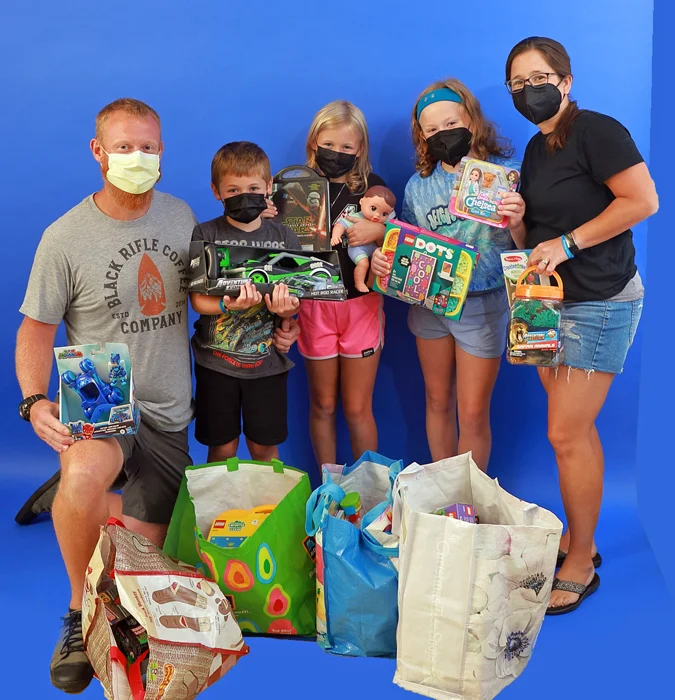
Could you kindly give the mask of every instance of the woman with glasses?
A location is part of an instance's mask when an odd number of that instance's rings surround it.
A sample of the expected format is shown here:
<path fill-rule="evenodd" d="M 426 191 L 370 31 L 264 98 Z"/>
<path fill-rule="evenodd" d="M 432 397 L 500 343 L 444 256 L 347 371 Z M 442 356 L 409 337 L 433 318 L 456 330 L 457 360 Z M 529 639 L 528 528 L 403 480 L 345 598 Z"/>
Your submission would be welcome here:
<path fill-rule="evenodd" d="M 521 193 L 527 206 L 522 224 L 510 230 L 517 246 L 533 250 L 529 260 L 543 275 L 557 271 L 563 280 L 565 299 L 562 324 L 564 339 L 563 367 L 558 370 L 539 368 L 540 377 L 548 396 L 548 437 L 555 451 L 567 524 L 558 559 L 559 573 L 554 582 L 548 614 L 562 614 L 573 611 L 598 588 L 600 580 L 594 569 L 602 562 L 593 541 L 603 490 L 603 451 L 595 424 L 615 375 L 621 373 L 641 315 L 643 287 L 636 265 L 631 228 L 657 211 L 658 199 L 650 173 L 628 131 L 612 117 L 581 109 L 569 96 L 573 81 L 569 56 L 562 45 L 548 38 L 532 37 L 522 41 L 512 49 L 506 64 L 506 84 L 517 110 L 540 129 L 528 143 L 522 164 Z"/>

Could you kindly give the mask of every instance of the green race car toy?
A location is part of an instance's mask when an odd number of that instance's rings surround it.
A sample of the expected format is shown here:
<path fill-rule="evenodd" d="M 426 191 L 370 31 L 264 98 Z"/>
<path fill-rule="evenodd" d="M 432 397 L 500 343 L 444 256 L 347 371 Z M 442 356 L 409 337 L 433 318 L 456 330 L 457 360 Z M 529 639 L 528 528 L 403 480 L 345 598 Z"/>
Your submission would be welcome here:
<path fill-rule="evenodd" d="M 343 300 L 346 296 L 346 290 L 342 281 L 338 258 L 336 251 L 322 251 L 307 254 L 303 251 L 257 248 L 245 246 L 223 246 L 212 243 L 201 243 L 203 255 L 199 255 L 198 242 L 191 244 L 191 274 L 197 283 L 191 282 L 191 288 L 206 283 L 212 291 L 206 293 L 237 295 L 242 286 L 250 282 L 263 294 L 271 293 L 275 285 L 282 283 L 288 286 L 290 293 L 300 298 Z"/>
<path fill-rule="evenodd" d="M 243 277 L 248 278 L 255 284 L 272 284 L 278 282 L 286 282 L 290 279 L 308 277 L 327 280 L 337 283 L 341 282 L 339 270 L 334 266 L 314 256 L 304 256 L 294 252 L 282 251 L 268 254 L 263 258 L 256 260 L 248 260 L 233 267 L 230 266 L 230 249 L 219 249 L 218 253 L 220 272 L 219 277 Z"/>

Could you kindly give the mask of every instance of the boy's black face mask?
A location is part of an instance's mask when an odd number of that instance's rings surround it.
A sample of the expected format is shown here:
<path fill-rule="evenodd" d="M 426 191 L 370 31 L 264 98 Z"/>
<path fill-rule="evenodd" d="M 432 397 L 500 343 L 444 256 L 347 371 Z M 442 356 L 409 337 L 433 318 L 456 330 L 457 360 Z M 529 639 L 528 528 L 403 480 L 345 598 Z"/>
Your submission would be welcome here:
<path fill-rule="evenodd" d="M 250 223 L 260 216 L 261 213 L 267 209 L 266 195 L 259 193 L 250 193 L 246 192 L 221 200 L 224 207 L 226 216 L 240 223 L 245 224 Z"/>
<path fill-rule="evenodd" d="M 356 155 L 335 151 L 318 146 L 316 153 L 316 159 L 318 167 L 325 176 L 330 179 L 340 178 L 348 173 L 354 168 L 356 161 Z"/>

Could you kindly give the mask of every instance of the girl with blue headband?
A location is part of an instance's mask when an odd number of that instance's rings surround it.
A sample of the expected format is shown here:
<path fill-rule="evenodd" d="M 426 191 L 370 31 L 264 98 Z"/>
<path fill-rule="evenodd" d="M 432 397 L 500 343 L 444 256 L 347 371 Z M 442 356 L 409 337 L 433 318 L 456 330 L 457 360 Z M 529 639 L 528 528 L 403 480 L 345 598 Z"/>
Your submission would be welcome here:
<path fill-rule="evenodd" d="M 412 111 L 412 132 L 416 155 L 416 171 L 406 186 L 401 218 L 408 223 L 477 246 L 481 256 L 474 273 L 462 318 L 458 321 L 446 319 L 423 307 L 410 307 L 408 324 L 416 339 L 426 389 L 426 428 L 433 461 L 471 451 L 476 462 L 483 470 L 487 469 L 491 447 L 490 402 L 505 346 L 508 318 L 508 307 L 502 274 L 500 253 L 514 247 L 508 229 L 499 229 L 477 222 L 459 219 L 449 213 L 448 204 L 461 159 L 466 155 L 518 169 L 520 164 L 510 159 L 513 151 L 508 142 L 497 137 L 496 127 L 484 117 L 478 101 L 461 82 L 453 79 L 433 84 L 422 93 Z M 509 217 L 509 225 L 520 225 L 524 212 L 523 200 L 518 193 L 505 196 L 498 212 Z M 375 275 L 388 274 L 389 267 L 383 255 L 378 251 L 373 255 L 372 268 Z"/>

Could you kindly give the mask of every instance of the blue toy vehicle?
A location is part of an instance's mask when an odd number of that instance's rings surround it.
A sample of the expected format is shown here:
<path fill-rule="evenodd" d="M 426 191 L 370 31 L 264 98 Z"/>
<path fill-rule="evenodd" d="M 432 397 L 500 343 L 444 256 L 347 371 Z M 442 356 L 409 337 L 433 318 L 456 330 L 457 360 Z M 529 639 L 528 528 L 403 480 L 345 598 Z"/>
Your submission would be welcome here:
<path fill-rule="evenodd" d="M 107 419 L 107 414 L 111 407 L 121 404 L 124 400 L 124 395 L 119 388 L 112 386 L 101 379 L 93 362 L 86 357 L 80 363 L 81 373 L 77 375 L 70 369 L 61 375 L 62 380 L 67 387 L 78 393 L 81 399 L 81 405 L 85 416 L 92 423 L 97 423 Z"/>

